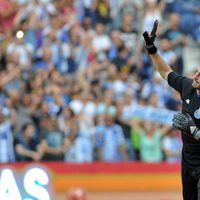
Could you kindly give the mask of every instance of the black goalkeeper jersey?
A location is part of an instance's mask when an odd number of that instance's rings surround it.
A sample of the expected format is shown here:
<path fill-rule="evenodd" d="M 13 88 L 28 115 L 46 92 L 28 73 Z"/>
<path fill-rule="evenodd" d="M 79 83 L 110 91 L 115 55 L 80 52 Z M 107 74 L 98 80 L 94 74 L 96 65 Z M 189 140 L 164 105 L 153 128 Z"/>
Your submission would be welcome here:
<path fill-rule="evenodd" d="M 175 72 L 171 72 L 168 76 L 168 84 L 173 88 L 180 93 L 180 96 L 182 100 L 182 112 L 185 113 L 189 113 L 198 127 L 200 127 L 200 96 L 196 93 L 196 89 L 192 87 L 192 84 L 193 80 L 189 78 L 180 75 Z M 200 168 L 200 141 L 195 140 L 190 134 L 191 133 L 182 133 L 183 148 L 182 153 L 182 164 L 189 168 L 194 169 Z"/>

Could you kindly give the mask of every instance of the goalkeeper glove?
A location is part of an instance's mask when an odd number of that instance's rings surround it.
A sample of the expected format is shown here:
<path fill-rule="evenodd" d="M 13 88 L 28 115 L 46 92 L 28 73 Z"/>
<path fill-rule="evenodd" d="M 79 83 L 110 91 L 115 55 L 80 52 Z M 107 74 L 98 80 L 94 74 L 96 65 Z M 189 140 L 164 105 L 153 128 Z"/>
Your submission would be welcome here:
<path fill-rule="evenodd" d="M 184 132 L 189 133 L 197 140 L 200 140 L 200 130 L 196 125 L 192 118 L 188 113 L 186 114 L 180 113 L 176 113 L 178 114 L 175 114 L 172 120 L 173 124 L 172 125 L 173 127 L 178 129 Z"/>
<path fill-rule="evenodd" d="M 150 34 L 146 31 L 143 33 L 143 35 L 146 45 L 145 45 L 147 50 L 149 54 L 155 54 L 157 51 L 157 49 L 155 45 L 154 44 L 154 40 L 155 42 L 157 28 L 158 24 L 158 20 L 155 20 L 152 30 Z"/>

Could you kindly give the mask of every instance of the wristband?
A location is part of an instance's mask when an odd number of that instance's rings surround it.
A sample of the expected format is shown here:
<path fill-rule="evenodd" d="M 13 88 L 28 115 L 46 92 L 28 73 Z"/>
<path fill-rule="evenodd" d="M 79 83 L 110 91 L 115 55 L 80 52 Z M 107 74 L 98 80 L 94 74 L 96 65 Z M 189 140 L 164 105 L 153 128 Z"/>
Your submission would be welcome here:
<path fill-rule="evenodd" d="M 155 54 L 157 51 L 157 47 L 153 44 L 148 46 L 146 44 L 146 48 L 149 54 Z"/>
<path fill-rule="evenodd" d="M 193 137 L 197 140 L 200 140 L 200 130 L 198 130 L 192 133 Z"/>

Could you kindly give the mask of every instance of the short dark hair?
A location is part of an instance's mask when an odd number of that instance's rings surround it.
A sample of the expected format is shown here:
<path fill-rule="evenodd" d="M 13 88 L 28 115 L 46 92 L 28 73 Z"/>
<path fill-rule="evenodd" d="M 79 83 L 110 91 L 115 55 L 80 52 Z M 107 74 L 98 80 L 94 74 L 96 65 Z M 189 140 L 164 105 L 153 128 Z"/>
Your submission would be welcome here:
<path fill-rule="evenodd" d="M 22 132 L 23 132 L 30 126 L 34 126 L 33 123 L 29 122 L 27 123 L 25 123 L 22 127 Z"/>

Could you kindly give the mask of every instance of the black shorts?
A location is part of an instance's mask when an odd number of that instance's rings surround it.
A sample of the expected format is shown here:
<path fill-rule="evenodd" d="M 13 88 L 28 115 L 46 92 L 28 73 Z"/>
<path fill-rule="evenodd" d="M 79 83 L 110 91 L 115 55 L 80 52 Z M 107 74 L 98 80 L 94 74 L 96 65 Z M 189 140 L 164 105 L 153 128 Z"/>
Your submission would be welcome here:
<path fill-rule="evenodd" d="M 200 200 L 200 169 L 198 170 L 193 170 L 186 167 L 182 165 L 182 170 L 181 175 L 182 173 L 182 178 L 183 196 L 183 200 Z"/>

